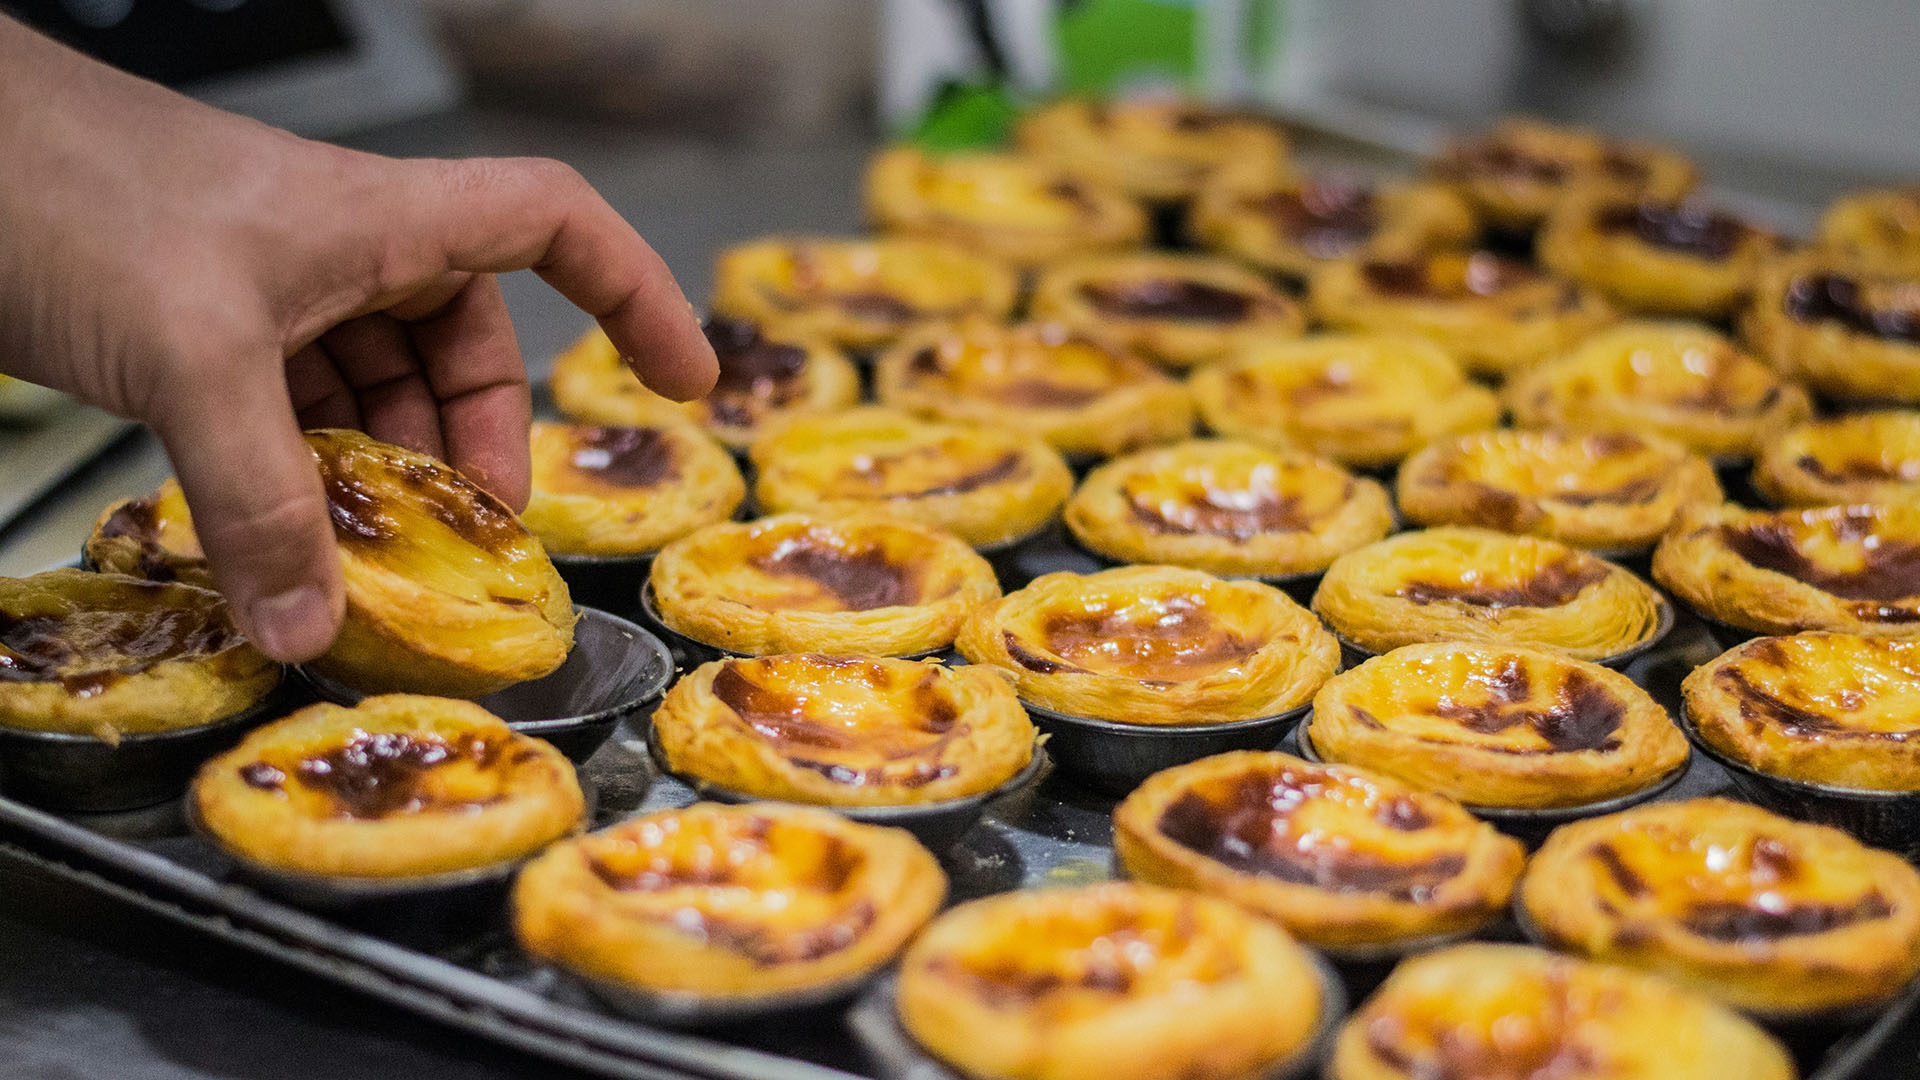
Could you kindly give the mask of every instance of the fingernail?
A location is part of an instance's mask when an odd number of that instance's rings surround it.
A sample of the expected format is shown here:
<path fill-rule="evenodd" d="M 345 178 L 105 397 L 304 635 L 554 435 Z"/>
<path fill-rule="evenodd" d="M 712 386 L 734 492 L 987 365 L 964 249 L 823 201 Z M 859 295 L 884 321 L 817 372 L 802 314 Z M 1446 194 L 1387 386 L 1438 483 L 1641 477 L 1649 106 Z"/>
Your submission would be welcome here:
<path fill-rule="evenodd" d="M 289 663 L 305 661 L 321 654 L 331 643 L 333 631 L 327 599 L 319 588 L 310 585 L 298 587 L 254 601 L 249 609 L 252 641 L 261 651 L 274 658 Z"/>

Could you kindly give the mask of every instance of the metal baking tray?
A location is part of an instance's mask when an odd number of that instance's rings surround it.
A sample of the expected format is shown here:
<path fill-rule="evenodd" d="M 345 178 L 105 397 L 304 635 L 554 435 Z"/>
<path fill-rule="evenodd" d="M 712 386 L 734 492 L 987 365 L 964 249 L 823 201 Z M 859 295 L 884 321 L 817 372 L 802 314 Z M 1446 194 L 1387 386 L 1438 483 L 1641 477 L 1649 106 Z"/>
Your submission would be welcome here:
<path fill-rule="evenodd" d="M 576 987 L 532 963 L 512 944 L 501 905 L 410 920 L 405 909 L 373 916 L 325 917 L 287 906 L 241 884 L 226 859 L 187 832 L 177 804 L 127 814 L 63 818 L 0 797 L 0 846 L 52 873 L 382 1000 L 494 1041 L 609 1077 L 803 1080 L 898 1075 L 898 1064 L 870 1059 L 847 1026 L 844 1008 L 692 1034 L 654 1028 L 610 1013 Z M 955 902 L 1007 889 L 1094 881 L 1111 876 L 1111 800 L 1055 776 L 1044 782 L 1035 796 L 994 807 L 944 858 Z M 598 824 L 693 801 L 691 789 L 660 773 L 648 753 L 644 731 L 622 728 L 582 768 L 596 792 Z M 1809 1080 L 1854 1080 L 1880 1047 L 1914 1017 L 1919 984 L 1869 1019 L 1842 1027 L 1814 1027 L 1782 1032 Z M 1700 624 L 1685 617 L 1666 643 L 1630 666 L 1627 673 L 1675 709 L 1679 679 L 1719 651 Z M 1012 585 L 1045 571 L 1099 569 L 1090 557 L 1066 544 L 1055 529 L 1005 561 Z M 1713 761 L 1697 754 L 1687 776 L 1662 799 L 1731 792 L 1730 780 Z M 1356 1004 L 1384 972 L 1348 970 L 1349 992 Z"/>

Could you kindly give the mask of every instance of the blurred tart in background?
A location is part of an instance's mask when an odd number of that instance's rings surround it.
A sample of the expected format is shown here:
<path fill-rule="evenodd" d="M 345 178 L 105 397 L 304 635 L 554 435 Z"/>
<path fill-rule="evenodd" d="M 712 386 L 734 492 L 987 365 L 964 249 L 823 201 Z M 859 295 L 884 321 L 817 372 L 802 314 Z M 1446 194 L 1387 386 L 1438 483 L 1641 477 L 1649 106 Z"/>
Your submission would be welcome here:
<path fill-rule="evenodd" d="M 1218 258 L 1155 252 L 1083 257 L 1051 265 L 1041 270 L 1030 306 L 1034 319 L 1062 324 L 1071 331 L 1110 339 L 1164 368 L 1185 369 L 1216 361 L 1249 343 L 1300 336 L 1307 324 L 1301 304 L 1255 272 Z"/>
<path fill-rule="evenodd" d="M 1836 256 L 1815 254 L 1781 260 L 1764 270 L 1742 324 L 1743 335 L 1756 354 L 1786 375 L 1802 380 L 1816 393 L 1835 401 L 1920 403 L 1920 269 L 1902 274 L 1861 271 Z"/>
<path fill-rule="evenodd" d="M 1530 230 L 1570 195 L 1585 194 L 1630 198 L 1677 199 L 1692 190 L 1698 178 L 1692 165 L 1680 155 L 1660 147 L 1611 139 L 1591 130 L 1550 124 L 1531 118 L 1507 118 L 1485 133 L 1456 139 L 1431 163 L 1434 175 L 1455 184 L 1481 217 L 1501 229 Z"/>
<path fill-rule="evenodd" d="M 1865 273 L 1897 276 L 1909 279 L 1920 277 L 1920 188 L 1859 191 L 1834 200 L 1822 217 L 1817 230 L 1816 247 L 1835 256 L 1843 267 Z"/>
<path fill-rule="evenodd" d="M 1031 157 L 983 151 L 936 153 L 909 146 L 896 146 L 876 154 L 869 166 L 866 181 L 866 210 L 876 226 L 887 234 L 949 241 L 967 249 L 1027 267 L 1071 255 L 1138 247 L 1146 240 L 1148 219 L 1140 206 L 1118 189 L 1078 177 L 1055 165 Z"/>
<path fill-rule="evenodd" d="M 1920 411 L 1888 410 L 1826 418 L 1800 424 L 1767 441 L 1755 464 L 1752 480 L 1759 491 L 1778 504 L 1786 506 L 1920 502 Z"/>
<path fill-rule="evenodd" d="M 1014 135 L 1019 150 L 1073 175 L 1153 202 L 1176 202 L 1190 198 L 1208 177 L 1225 166 L 1276 175 L 1287 167 L 1287 143 L 1276 124 L 1268 120 L 1188 102 L 1147 99 L 1110 102 L 1069 97 L 1032 110 L 1021 118 Z"/>
<path fill-rule="evenodd" d="M 1447 186 L 1430 183 L 1386 183 L 1329 177 L 1246 176 L 1236 171 L 1225 173 L 1203 188 L 1194 206 L 1188 230 L 1201 246 L 1267 272 L 1303 279 L 1318 267 L 1334 260 L 1360 258 L 1406 258 L 1432 251 L 1465 248 L 1477 238 L 1479 226 L 1467 204 Z"/>
<path fill-rule="evenodd" d="M 745 484 L 731 456 L 711 438 L 685 420 L 673 419 L 646 426 L 598 427 L 536 421 L 531 428 L 532 491 L 522 521 L 552 553 L 580 555 L 645 554 L 704 525 L 730 518 L 745 495 Z"/>
<path fill-rule="evenodd" d="M 1631 311 L 1652 315 L 1713 319 L 1727 317 L 1747 302 L 1763 265 L 1780 251 L 1780 238 L 1727 211 L 1696 202 L 1600 198 L 1568 201 L 1549 215 L 1538 236 L 1538 259 L 1549 270 L 1599 293 Z"/>

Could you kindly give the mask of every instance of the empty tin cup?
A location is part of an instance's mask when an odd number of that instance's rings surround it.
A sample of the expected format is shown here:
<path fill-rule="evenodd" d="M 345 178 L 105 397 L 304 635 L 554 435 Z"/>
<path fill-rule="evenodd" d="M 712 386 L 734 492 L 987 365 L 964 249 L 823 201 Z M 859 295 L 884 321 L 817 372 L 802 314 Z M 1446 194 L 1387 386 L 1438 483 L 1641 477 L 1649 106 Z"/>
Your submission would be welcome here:
<path fill-rule="evenodd" d="M 628 616 L 638 611 L 640 590 L 646 581 L 653 562 L 653 554 L 614 555 L 550 554 L 551 560 L 567 584 L 574 604 Z"/>

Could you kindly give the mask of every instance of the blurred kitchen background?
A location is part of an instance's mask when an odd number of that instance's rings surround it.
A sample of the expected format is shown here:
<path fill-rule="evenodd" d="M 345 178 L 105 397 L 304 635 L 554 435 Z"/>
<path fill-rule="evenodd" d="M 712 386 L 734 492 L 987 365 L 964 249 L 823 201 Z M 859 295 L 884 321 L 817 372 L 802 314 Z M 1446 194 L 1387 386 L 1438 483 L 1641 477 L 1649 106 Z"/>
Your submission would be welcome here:
<path fill-rule="evenodd" d="M 1817 4 L 1729 0 L 0 0 L 7 10 L 112 62 L 277 124 L 378 152 L 409 155 L 540 154 L 578 167 L 666 258 L 697 305 L 705 300 L 716 249 L 767 232 L 844 232 L 860 228 L 859 179 L 868 152 L 891 136 L 951 145 L 994 139 L 1021 102 L 1059 91 L 1180 92 L 1270 109 L 1349 145 L 1420 154 L 1451 130 L 1523 111 L 1672 143 L 1697 158 L 1719 197 L 1791 234 L 1805 232 L 1826 200 L 1851 187 L 1920 180 L 1919 4 L 1912 0 L 1835 0 Z M 70 542 L 110 498 L 151 490 L 167 470 L 150 439 L 109 418 L 67 406 L 0 430 L 0 573 L 25 573 L 71 557 Z M 585 320 L 524 273 L 505 283 L 530 370 L 537 376 Z"/>

